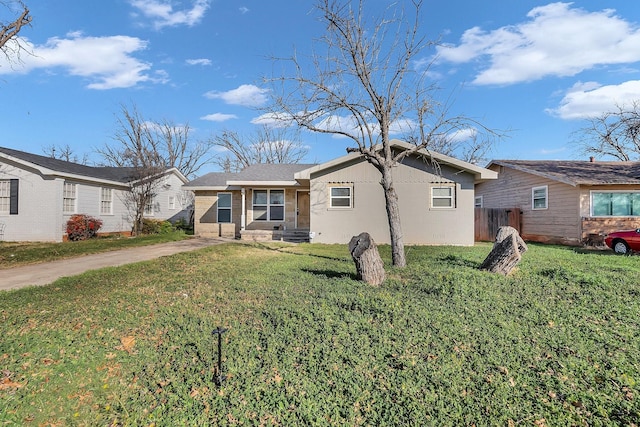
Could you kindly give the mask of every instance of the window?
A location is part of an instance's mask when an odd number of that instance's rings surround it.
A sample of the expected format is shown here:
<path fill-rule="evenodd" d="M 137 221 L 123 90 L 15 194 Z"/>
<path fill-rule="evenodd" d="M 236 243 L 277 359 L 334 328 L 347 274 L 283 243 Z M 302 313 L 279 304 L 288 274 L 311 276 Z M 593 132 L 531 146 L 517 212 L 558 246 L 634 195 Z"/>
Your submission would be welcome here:
<path fill-rule="evenodd" d="M 284 190 L 253 190 L 253 219 L 256 221 L 284 221 Z"/>
<path fill-rule="evenodd" d="M 548 208 L 548 186 L 542 186 L 540 187 L 536 187 L 532 188 L 532 210 L 542 210 Z"/>
<path fill-rule="evenodd" d="M 145 207 L 144 214 L 146 216 L 153 216 L 155 211 L 155 198 L 153 197 L 151 197 L 148 203 L 147 203 Z"/>
<path fill-rule="evenodd" d="M 102 187 L 100 194 L 100 213 L 104 215 L 109 215 L 113 214 L 113 189 L 109 188 Z"/>
<path fill-rule="evenodd" d="M 168 208 L 171 210 L 175 210 L 176 208 L 176 197 L 172 195 L 168 196 Z"/>
<path fill-rule="evenodd" d="M 77 191 L 77 185 L 72 183 L 65 182 L 63 189 L 63 213 L 70 214 L 76 213 Z"/>
<path fill-rule="evenodd" d="M 217 223 L 232 223 L 232 193 L 218 193 L 217 212 Z"/>
<path fill-rule="evenodd" d="M 477 208 L 482 208 L 483 206 L 483 196 L 475 196 L 474 201 L 474 207 Z"/>
<path fill-rule="evenodd" d="M 440 186 L 436 187 L 431 187 L 431 204 L 432 208 L 455 208 L 455 187 L 451 186 Z"/>
<path fill-rule="evenodd" d="M 19 179 L 8 179 L 6 180 L 0 180 L 0 214 L 18 215 L 18 193 Z"/>
<path fill-rule="evenodd" d="M 640 216 L 640 192 L 591 192 L 591 216 Z"/>
<path fill-rule="evenodd" d="M 352 187 L 339 187 L 330 187 L 330 208 L 352 208 Z"/>

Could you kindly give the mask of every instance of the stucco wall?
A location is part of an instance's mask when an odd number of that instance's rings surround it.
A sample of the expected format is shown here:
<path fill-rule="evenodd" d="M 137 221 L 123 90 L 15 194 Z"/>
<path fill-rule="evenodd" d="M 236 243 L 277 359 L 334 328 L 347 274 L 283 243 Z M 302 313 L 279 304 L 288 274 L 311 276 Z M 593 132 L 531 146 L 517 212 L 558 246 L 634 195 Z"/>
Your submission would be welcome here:
<path fill-rule="evenodd" d="M 441 165 L 438 169 L 419 159 L 408 159 L 401 165 L 394 169 L 394 184 L 398 194 L 401 220 L 405 244 L 429 244 L 474 245 L 474 223 L 473 208 L 474 188 L 472 175 Z M 316 234 L 312 242 L 325 243 L 348 243 L 351 237 L 365 231 L 371 234 L 377 243 L 390 243 L 383 190 L 380 184 L 380 173 L 366 161 L 357 160 L 349 164 L 344 164 L 337 168 L 322 171 L 311 176 L 311 231 Z M 329 203 L 329 187 L 334 184 L 353 185 L 353 208 L 330 208 Z M 431 206 L 431 190 L 433 186 L 450 185 L 455 186 L 456 204 L 455 208 L 435 208 Z"/>

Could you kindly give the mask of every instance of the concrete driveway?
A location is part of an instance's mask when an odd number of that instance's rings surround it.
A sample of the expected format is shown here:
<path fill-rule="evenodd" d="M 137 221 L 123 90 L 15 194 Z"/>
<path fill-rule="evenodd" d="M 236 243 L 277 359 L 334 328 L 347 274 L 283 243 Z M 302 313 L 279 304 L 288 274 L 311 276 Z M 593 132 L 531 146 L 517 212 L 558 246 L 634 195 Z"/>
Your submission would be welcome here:
<path fill-rule="evenodd" d="M 62 277 L 78 275 L 86 271 L 106 267 L 123 265 L 199 249 L 218 244 L 232 242 L 232 239 L 212 238 L 193 238 L 177 242 L 172 242 L 106 252 L 51 262 L 30 265 L 0 270 L 0 291 L 22 288 L 28 286 L 39 286 L 49 284 Z"/>

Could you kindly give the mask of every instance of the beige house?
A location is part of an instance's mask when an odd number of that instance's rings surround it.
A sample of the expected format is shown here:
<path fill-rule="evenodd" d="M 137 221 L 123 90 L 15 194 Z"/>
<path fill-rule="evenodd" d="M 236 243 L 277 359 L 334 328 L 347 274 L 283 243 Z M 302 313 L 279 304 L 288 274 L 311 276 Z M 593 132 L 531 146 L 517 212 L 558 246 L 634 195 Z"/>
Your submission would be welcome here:
<path fill-rule="evenodd" d="M 365 231 L 370 233 L 376 242 L 386 243 L 390 242 L 383 190 L 380 184 L 380 173 L 358 153 L 353 153 L 319 165 L 297 165 L 267 164 L 253 165 L 238 173 L 210 173 L 182 187 L 195 193 L 195 234 L 205 236 L 223 236 L 254 240 L 308 240 L 320 243 L 347 243 L 353 236 Z M 416 155 L 407 157 L 394 171 L 394 180 L 399 199 L 405 244 L 433 244 L 474 245 L 474 185 L 479 182 L 498 178 L 495 172 L 443 155 L 422 150 Z M 392 144 L 398 151 L 412 146 L 396 139 Z"/>
<path fill-rule="evenodd" d="M 476 206 L 488 208 L 519 208 L 522 213 L 522 225 L 521 234 L 525 240 L 570 245 L 599 244 L 606 233 L 622 229 L 634 229 L 640 227 L 640 162 L 548 161 L 494 160 L 487 167 L 498 174 L 498 180 L 477 183 L 476 188 Z"/>

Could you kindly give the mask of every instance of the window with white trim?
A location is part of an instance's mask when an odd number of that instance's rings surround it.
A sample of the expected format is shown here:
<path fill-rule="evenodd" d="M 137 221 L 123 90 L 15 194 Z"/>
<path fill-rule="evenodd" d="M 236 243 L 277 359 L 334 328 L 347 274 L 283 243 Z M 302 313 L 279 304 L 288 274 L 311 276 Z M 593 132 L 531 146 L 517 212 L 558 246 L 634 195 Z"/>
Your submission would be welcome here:
<path fill-rule="evenodd" d="M 451 185 L 446 186 L 435 186 L 431 187 L 431 207 L 436 209 L 445 208 L 456 208 L 455 199 L 455 187 Z"/>
<path fill-rule="evenodd" d="M 627 217 L 640 216 L 640 192 L 618 191 L 605 192 L 591 191 L 591 216 L 597 217 L 618 216 L 625 216 Z"/>
<path fill-rule="evenodd" d="M 113 215 L 113 188 L 108 188 L 102 187 L 100 190 L 100 213 L 103 215 Z"/>
<path fill-rule="evenodd" d="M 149 201 L 145 206 L 144 215 L 147 216 L 154 216 L 155 210 L 155 197 L 151 197 Z"/>
<path fill-rule="evenodd" d="M 258 190 L 254 189 L 252 198 L 253 212 L 253 221 L 284 221 L 285 216 L 284 195 L 284 190 L 271 190 L 273 189 Z"/>
<path fill-rule="evenodd" d="M 543 210 L 548 208 L 548 186 L 541 186 L 537 187 L 532 187 L 532 210 Z"/>
<path fill-rule="evenodd" d="M 475 196 L 474 201 L 474 207 L 477 208 L 482 208 L 483 206 L 483 196 Z"/>
<path fill-rule="evenodd" d="M 76 213 L 77 205 L 77 184 L 65 182 L 63 188 L 63 213 L 67 214 L 71 214 Z"/>
<path fill-rule="evenodd" d="M 217 210 L 217 223 L 232 223 L 232 193 L 218 193 Z"/>
<path fill-rule="evenodd" d="M 168 208 L 171 210 L 175 210 L 176 208 L 176 197 L 173 195 L 169 195 L 168 198 Z"/>
<path fill-rule="evenodd" d="M 11 205 L 11 184 L 10 180 L 0 180 L 0 214 L 9 214 Z"/>
<path fill-rule="evenodd" d="M 330 186 L 330 208 L 352 208 L 352 187 L 348 186 Z"/>

